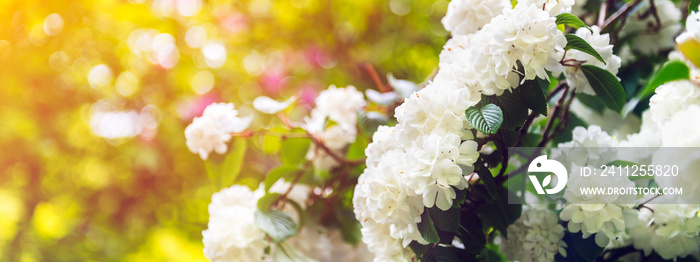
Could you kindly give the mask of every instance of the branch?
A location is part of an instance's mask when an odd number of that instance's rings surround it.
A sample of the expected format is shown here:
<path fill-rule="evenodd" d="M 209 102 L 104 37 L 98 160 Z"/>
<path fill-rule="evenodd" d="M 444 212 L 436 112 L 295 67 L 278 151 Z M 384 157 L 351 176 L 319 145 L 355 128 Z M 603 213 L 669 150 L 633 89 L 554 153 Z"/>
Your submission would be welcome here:
<path fill-rule="evenodd" d="M 540 142 L 537 147 L 542 147 L 546 145 L 553 136 L 554 135 L 550 136 L 550 131 L 551 133 L 554 123 L 554 121 L 561 110 L 564 104 L 569 88 L 568 84 L 564 83 L 562 85 L 564 90 L 560 98 L 555 105 L 554 111 L 553 111 L 552 116 L 548 121 L 542 136 L 542 140 Z"/>
<path fill-rule="evenodd" d="M 601 27 L 601 32 L 606 32 L 619 21 L 622 19 L 625 19 L 630 11 L 639 4 L 640 4 L 642 0 L 634 0 L 634 1 L 626 4 L 618 10 L 611 16 L 607 19 L 605 21 Z"/>

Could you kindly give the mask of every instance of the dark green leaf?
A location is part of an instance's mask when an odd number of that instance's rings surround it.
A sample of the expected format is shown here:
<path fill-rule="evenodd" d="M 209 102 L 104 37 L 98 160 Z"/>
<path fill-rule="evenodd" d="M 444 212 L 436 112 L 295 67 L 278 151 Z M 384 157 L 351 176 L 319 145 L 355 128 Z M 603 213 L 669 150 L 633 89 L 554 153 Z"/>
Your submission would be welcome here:
<path fill-rule="evenodd" d="M 258 200 L 257 205 L 258 210 L 265 212 L 265 211 L 269 210 L 270 206 L 282 195 L 278 193 L 270 193 L 265 195 Z"/>
<path fill-rule="evenodd" d="M 602 115 L 606 107 L 600 99 L 595 96 L 583 93 L 576 93 L 576 98 L 585 105 L 589 108 L 598 113 Z"/>
<path fill-rule="evenodd" d="M 587 42 L 576 35 L 572 34 L 566 34 L 565 36 L 567 40 L 567 45 L 563 49 L 568 50 L 573 49 L 581 51 L 594 57 L 605 64 L 606 63 L 600 54 Z"/>
<path fill-rule="evenodd" d="M 283 212 L 278 210 L 271 210 L 264 212 L 257 210 L 255 214 L 256 223 L 259 229 L 264 232 L 274 240 L 277 242 L 281 242 L 294 235 L 298 233 L 298 227 L 295 221 L 290 216 Z"/>
<path fill-rule="evenodd" d="M 566 249 L 567 257 L 565 258 L 558 254 L 554 257 L 556 261 L 565 261 L 588 262 L 593 261 L 603 252 L 603 248 L 598 246 L 595 242 L 595 234 L 591 235 L 586 239 L 583 239 L 583 236 L 581 232 L 573 233 L 566 231 L 566 232 L 563 238 L 567 245 Z"/>
<path fill-rule="evenodd" d="M 487 200 L 492 200 L 488 202 L 490 202 L 496 199 L 497 197 L 497 191 L 498 191 L 496 183 L 494 178 L 491 172 L 488 168 L 482 166 L 478 168 L 477 173 L 484 184 L 489 197 Z"/>
<path fill-rule="evenodd" d="M 481 215 L 481 219 L 501 232 L 505 236 L 507 237 L 507 226 L 513 223 L 520 217 L 522 209 L 522 204 L 508 204 L 509 194 L 511 199 L 517 199 L 518 197 L 504 187 L 498 187 L 498 198 L 492 203 L 484 203 L 478 208 L 477 213 Z"/>
<path fill-rule="evenodd" d="M 408 246 L 414 253 L 418 257 L 422 257 L 425 252 L 429 250 L 430 246 L 428 245 L 423 245 L 415 241 L 412 241 Z"/>
<path fill-rule="evenodd" d="M 584 27 L 592 31 L 581 19 L 574 15 L 567 13 L 563 13 L 556 16 L 556 24 L 559 25 L 563 25 L 561 24 L 577 29 L 581 27 Z"/>
<path fill-rule="evenodd" d="M 500 96 L 482 96 L 482 104 L 487 104 L 491 103 L 496 105 L 503 111 L 503 122 L 500 129 L 510 130 L 514 130 L 518 127 L 522 126 L 527 118 L 528 112 L 525 105 L 517 92 L 519 92 L 519 88 L 517 88 L 512 91 L 506 91 Z"/>
<path fill-rule="evenodd" d="M 608 71 L 592 65 L 581 65 L 580 68 L 588 80 L 591 86 L 597 95 L 601 99 L 603 103 L 611 109 L 617 112 L 620 112 L 624 105 L 626 100 L 626 96 L 622 86 L 615 76 Z"/>
<path fill-rule="evenodd" d="M 459 205 L 463 204 L 466 198 L 466 189 L 458 190 L 458 189 L 453 187 L 456 193 L 456 197 L 454 201 L 454 205 Z"/>
<path fill-rule="evenodd" d="M 456 248 L 452 247 L 435 246 L 435 247 L 429 250 L 425 253 L 421 259 L 422 262 L 449 262 L 458 261 L 459 259 L 455 251 Z"/>
<path fill-rule="evenodd" d="M 434 225 L 433 221 L 432 221 L 428 211 L 425 209 L 421 216 L 421 222 L 417 225 L 423 239 L 430 243 L 438 243 L 440 240 L 437 232 Z"/>
<path fill-rule="evenodd" d="M 466 115 L 467 121 L 471 125 L 476 129 L 485 134 L 493 134 L 497 132 L 501 125 L 503 121 L 503 113 L 499 107 L 493 104 L 486 104 L 480 109 L 473 107 L 469 107 L 466 111 Z"/>
<path fill-rule="evenodd" d="M 638 93 L 637 98 L 642 99 L 652 95 L 657 87 L 666 83 L 677 80 L 686 79 L 686 80 L 690 78 L 690 71 L 686 64 L 678 60 L 672 60 L 674 61 L 669 61 L 663 64 L 661 68 L 655 73 L 652 76 L 640 93 Z"/>
<path fill-rule="evenodd" d="M 519 93 L 521 98 L 526 106 L 536 112 L 543 115 L 547 116 L 547 102 L 545 96 L 541 87 L 538 78 L 533 80 L 527 80 L 517 89 L 520 89 Z"/>
<path fill-rule="evenodd" d="M 302 169 L 298 167 L 290 166 L 280 166 L 269 171 L 265 177 L 264 186 L 265 192 L 268 192 L 271 186 L 281 178 L 288 178 L 301 171 Z"/>
<path fill-rule="evenodd" d="M 483 230 L 482 223 L 478 216 L 472 212 L 462 215 L 458 236 L 464 245 L 466 250 L 471 253 L 476 255 L 480 253 L 485 246 L 486 242 L 486 238 L 485 234 Z"/>
<path fill-rule="evenodd" d="M 354 216 L 345 216 L 339 215 L 338 220 L 340 224 L 340 228 L 342 236 L 344 241 L 350 244 L 356 244 L 360 242 L 362 238 L 361 229 L 361 224 L 356 220 Z"/>
<path fill-rule="evenodd" d="M 436 207 L 430 208 L 426 208 L 435 226 L 439 229 L 450 232 L 457 232 L 459 227 L 460 215 L 460 209 L 459 205 L 454 206 L 446 211 L 444 211 Z"/>

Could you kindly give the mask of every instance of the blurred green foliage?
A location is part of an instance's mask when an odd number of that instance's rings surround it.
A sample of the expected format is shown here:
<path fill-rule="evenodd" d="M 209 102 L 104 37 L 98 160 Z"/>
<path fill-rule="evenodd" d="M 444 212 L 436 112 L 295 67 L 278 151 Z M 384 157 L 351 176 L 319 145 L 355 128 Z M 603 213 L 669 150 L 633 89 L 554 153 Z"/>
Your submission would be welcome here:
<path fill-rule="evenodd" d="M 0 0 L 0 111 L 0 256 L 6 261 L 122 261 L 203 261 L 201 235 L 208 219 L 207 207 L 211 194 L 232 183 L 208 178 L 204 161 L 185 147 L 184 129 L 211 101 L 233 102 L 245 114 L 252 114 L 250 100 L 263 94 L 279 99 L 297 94 L 307 106 L 296 113 L 296 118 L 306 114 L 315 93 L 331 84 L 340 86 L 353 85 L 362 90 L 376 87 L 365 67 L 369 63 L 382 75 L 391 72 L 398 77 L 420 82 L 436 68 L 438 55 L 447 35 L 439 21 L 446 9 L 447 1 L 419 0 L 345 0 L 339 1 L 279 0 L 224 1 L 220 0 L 122 0 L 74 1 Z M 250 185 L 258 185 L 267 170 L 276 165 L 255 154 L 247 154 L 238 180 Z M 276 152 L 281 148 L 264 148 L 264 137 L 248 144 L 259 152 Z M 114 113 L 102 119 L 100 113 Z"/>

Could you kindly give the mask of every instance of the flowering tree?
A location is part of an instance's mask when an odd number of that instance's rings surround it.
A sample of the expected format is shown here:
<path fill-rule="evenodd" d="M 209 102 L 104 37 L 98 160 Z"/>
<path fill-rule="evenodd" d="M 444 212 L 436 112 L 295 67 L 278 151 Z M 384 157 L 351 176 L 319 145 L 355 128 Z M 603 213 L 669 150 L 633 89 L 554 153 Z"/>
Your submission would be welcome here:
<path fill-rule="evenodd" d="M 624 159 L 609 155 L 604 148 L 629 147 L 700 147 L 697 117 L 700 112 L 700 17 L 697 0 L 681 4 L 663 0 L 606 1 L 542 0 L 506 1 L 452 0 L 442 24 L 453 35 L 445 44 L 436 73 L 422 85 L 389 77 L 387 86 L 370 67 L 378 90 L 359 91 L 354 87 L 330 87 L 315 98 L 315 107 L 306 115 L 295 109 L 296 96 L 279 101 L 261 95 L 251 103 L 257 111 L 242 115 L 232 103 L 213 103 L 184 130 L 189 149 L 206 161 L 211 178 L 228 187 L 212 196 L 208 229 L 203 232 L 206 257 L 213 261 L 309 260 L 440 261 L 510 260 L 531 261 L 613 261 L 624 257 L 632 260 L 685 258 L 700 248 L 700 221 L 698 204 L 658 204 L 649 199 L 597 196 L 594 201 L 569 189 L 551 206 L 531 188 L 515 194 L 508 183 L 523 175 L 531 156 L 508 149 L 519 147 L 571 149 L 570 157 L 577 166 L 596 166 L 617 161 L 636 165 L 660 162 L 656 157 L 643 156 Z M 267 171 L 257 188 L 234 185 L 248 154 L 265 155 L 278 166 Z M 663 186 L 700 186 L 696 176 L 670 179 L 660 178 L 643 181 Z M 585 179 L 582 174 L 571 174 L 569 185 L 594 185 L 607 182 Z M 691 175 L 700 157 L 691 155 L 681 169 Z M 613 183 L 631 188 L 641 183 L 619 175 Z M 512 203 L 509 199 L 530 198 L 539 204 Z"/>

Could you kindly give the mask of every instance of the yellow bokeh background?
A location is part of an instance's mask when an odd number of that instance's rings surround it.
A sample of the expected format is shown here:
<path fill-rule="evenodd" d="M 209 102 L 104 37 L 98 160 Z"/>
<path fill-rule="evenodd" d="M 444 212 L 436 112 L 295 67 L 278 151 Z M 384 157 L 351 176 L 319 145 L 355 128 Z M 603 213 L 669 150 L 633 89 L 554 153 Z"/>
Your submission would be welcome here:
<path fill-rule="evenodd" d="M 365 66 L 372 65 L 383 80 L 387 73 L 417 82 L 424 80 L 436 68 L 438 56 L 447 34 L 440 23 L 448 1 L 422 0 L 256 0 L 236 1 L 214 0 L 118 0 L 74 1 L 0 0 L 0 87 L 0 257 L 7 261 L 203 261 L 201 231 L 206 228 L 208 217 L 207 208 L 211 195 L 225 186 L 213 182 L 206 174 L 205 162 L 185 147 L 184 129 L 210 102 L 233 102 L 242 114 L 252 114 L 251 100 L 263 94 L 280 100 L 297 94 L 302 102 L 297 114 L 307 113 L 314 95 L 332 84 L 339 86 L 353 85 L 362 90 L 376 88 Z M 236 183 L 258 184 L 268 166 L 264 158 L 250 153 Z"/>

